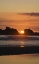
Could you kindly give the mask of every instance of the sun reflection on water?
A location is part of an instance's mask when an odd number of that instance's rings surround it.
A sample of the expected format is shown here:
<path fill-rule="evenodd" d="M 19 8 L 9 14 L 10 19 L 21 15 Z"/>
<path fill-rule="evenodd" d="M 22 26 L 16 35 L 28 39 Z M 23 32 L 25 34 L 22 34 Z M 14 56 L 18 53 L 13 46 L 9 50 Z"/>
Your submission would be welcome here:
<path fill-rule="evenodd" d="M 22 46 L 20 47 L 25 47 L 23 46 Z"/>
<path fill-rule="evenodd" d="M 20 42 L 20 47 L 24 47 L 24 42 Z"/>

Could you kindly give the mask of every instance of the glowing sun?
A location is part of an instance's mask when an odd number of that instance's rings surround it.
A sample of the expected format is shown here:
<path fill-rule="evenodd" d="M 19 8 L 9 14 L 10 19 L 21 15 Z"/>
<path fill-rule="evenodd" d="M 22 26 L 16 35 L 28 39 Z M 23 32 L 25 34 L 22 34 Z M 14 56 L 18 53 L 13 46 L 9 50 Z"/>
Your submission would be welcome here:
<path fill-rule="evenodd" d="M 21 34 L 24 34 L 24 31 L 21 31 Z"/>

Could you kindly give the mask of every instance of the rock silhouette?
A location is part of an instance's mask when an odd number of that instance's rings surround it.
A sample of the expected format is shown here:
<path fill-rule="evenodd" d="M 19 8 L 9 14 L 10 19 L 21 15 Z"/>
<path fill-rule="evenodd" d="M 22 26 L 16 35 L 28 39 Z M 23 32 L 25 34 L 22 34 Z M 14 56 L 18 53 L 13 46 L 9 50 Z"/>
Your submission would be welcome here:
<path fill-rule="evenodd" d="M 7 26 L 5 30 L 0 29 L 0 35 L 19 35 L 19 34 L 17 30 L 9 27 L 8 28 Z"/>
<path fill-rule="evenodd" d="M 33 35 L 38 36 L 39 36 L 39 33 L 38 32 L 34 32 L 30 29 L 24 29 L 24 35 L 30 35 L 35 36 Z"/>
<path fill-rule="evenodd" d="M 18 31 L 17 30 L 17 29 L 12 28 L 8 27 L 7 26 L 5 30 L 0 29 L 0 35 L 20 35 Z M 26 35 L 35 36 L 33 35 L 38 36 L 39 36 L 39 32 L 34 32 L 30 29 L 24 29 L 24 34 L 22 35 Z"/>

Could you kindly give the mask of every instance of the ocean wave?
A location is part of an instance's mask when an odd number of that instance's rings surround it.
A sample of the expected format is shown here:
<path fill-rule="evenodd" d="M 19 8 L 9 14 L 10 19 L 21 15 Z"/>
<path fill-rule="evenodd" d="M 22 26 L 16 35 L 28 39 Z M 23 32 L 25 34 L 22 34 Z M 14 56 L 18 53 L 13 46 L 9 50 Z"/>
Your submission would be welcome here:
<path fill-rule="evenodd" d="M 2 36 L 1 35 L 0 40 L 39 40 L 39 36 Z"/>

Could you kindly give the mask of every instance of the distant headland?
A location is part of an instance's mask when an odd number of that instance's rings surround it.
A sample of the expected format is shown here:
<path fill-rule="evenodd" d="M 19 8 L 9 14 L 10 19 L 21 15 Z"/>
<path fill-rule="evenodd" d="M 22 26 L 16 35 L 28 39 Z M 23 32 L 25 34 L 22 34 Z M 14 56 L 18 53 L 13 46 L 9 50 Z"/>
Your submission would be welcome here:
<path fill-rule="evenodd" d="M 33 32 L 33 30 L 29 29 L 24 29 L 24 35 L 36 36 L 39 36 L 39 32 Z"/>
<path fill-rule="evenodd" d="M 17 31 L 18 30 L 13 28 L 7 27 L 6 27 L 5 30 L 0 29 L 0 35 L 19 35 L 21 34 Z M 39 36 L 39 32 L 34 32 L 30 29 L 24 29 L 24 34 L 23 35 L 35 36 Z"/>
<path fill-rule="evenodd" d="M 16 29 L 8 27 L 7 26 L 5 30 L 0 29 L 0 35 L 19 35 L 18 31 Z"/>

